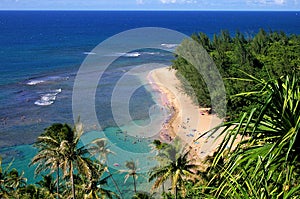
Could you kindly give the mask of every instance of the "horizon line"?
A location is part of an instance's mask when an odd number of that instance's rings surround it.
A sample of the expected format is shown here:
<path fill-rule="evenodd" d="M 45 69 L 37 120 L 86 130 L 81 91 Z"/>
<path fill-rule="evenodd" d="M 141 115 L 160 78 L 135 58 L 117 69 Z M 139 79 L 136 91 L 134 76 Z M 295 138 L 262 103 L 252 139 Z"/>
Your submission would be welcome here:
<path fill-rule="evenodd" d="M 245 11 L 250 12 L 292 12 L 300 12 L 300 10 L 292 10 L 276 9 L 272 10 L 268 9 L 257 9 L 259 10 L 251 9 L 239 9 L 241 10 L 233 9 L 201 9 L 197 10 L 189 9 L 175 9 L 171 10 L 163 9 L 121 9 L 0 9 L 0 11 L 152 11 L 150 12 L 157 11 L 171 11 L 169 12 L 176 11 L 189 11 L 193 12 L 202 11 L 222 11 L 237 12 L 241 12 Z"/>

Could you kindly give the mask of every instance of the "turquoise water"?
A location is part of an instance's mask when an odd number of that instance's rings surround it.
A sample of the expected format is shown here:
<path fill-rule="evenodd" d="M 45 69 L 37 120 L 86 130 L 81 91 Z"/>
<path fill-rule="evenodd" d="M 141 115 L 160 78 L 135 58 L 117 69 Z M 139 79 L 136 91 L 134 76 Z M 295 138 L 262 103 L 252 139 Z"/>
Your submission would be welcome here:
<path fill-rule="evenodd" d="M 0 11 L 0 72 L 0 153 L 7 165 L 13 159 L 13 166 L 24 171 L 29 183 L 35 182 L 33 175 L 34 168 L 27 167 L 31 159 L 37 151 L 31 145 L 45 128 L 56 122 L 73 124 L 72 103 L 72 97 L 74 81 L 78 70 L 83 61 L 89 56 L 94 55 L 90 52 L 101 42 L 112 36 L 128 29 L 144 27 L 160 27 L 172 29 L 190 35 L 195 32 L 204 32 L 210 36 L 226 28 L 232 35 L 238 30 L 248 36 L 254 35 L 261 28 L 276 30 L 282 30 L 290 34 L 300 34 L 300 15 L 295 12 L 136 12 L 27 12 L 10 12 Z M 121 84 L 120 99 L 125 99 L 133 85 L 138 84 L 142 85 L 131 96 L 128 107 L 132 120 L 120 124 L 116 123 L 111 106 L 111 101 L 116 85 L 128 71 L 150 63 L 148 70 L 163 65 L 170 65 L 173 58 L 172 53 L 162 50 L 147 48 L 124 53 L 116 51 L 111 56 L 120 56 L 104 73 L 98 84 L 95 95 L 95 107 L 97 118 L 101 126 L 101 130 L 93 131 L 93 124 L 87 124 L 88 132 L 81 141 L 86 144 L 96 137 L 106 137 L 109 141 L 111 148 L 117 155 L 110 157 L 110 167 L 116 171 L 124 168 L 124 162 L 131 159 L 138 160 L 141 176 L 138 180 L 139 189 L 148 190 L 149 186 L 146 182 L 145 172 L 156 163 L 150 158 L 152 154 L 149 145 L 152 139 L 150 135 L 155 135 L 169 113 L 166 109 L 161 110 L 160 95 L 148 85 L 145 74 L 134 74 L 129 75 L 131 79 Z M 132 182 L 129 180 L 125 187 L 123 183 L 124 174 L 118 174 L 117 180 L 124 191 L 130 193 Z M 156 125 L 146 131 L 138 130 L 137 126 L 145 127 L 152 122 Z M 165 47 L 174 45 L 174 44 L 162 41 Z M 145 33 L 145 40 L 141 40 L 142 44 L 147 42 Z M 115 162 L 121 166 L 115 167 Z"/>

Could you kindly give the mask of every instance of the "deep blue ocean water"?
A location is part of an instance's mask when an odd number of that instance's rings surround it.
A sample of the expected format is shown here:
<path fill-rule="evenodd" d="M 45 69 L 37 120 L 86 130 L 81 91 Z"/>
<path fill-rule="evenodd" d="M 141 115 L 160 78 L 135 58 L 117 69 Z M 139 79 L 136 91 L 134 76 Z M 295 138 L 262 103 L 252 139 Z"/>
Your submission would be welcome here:
<path fill-rule="evenodd" d="M 300 12 L 207 12 L 203 11 L 195 12 L 156 11 L 151 12 L 135 11 L 31 11 L 0 11 L 0 18 L 0 138 L 0 153 L 4 158 L 5 163 L 15 157 L 14 166 L 25 171 L 30 183 L 34 181 L 32 175 L 33 169 L 26 167 L 35 151 L 31 145 L 44 128 L 56 122 L 73 124 L 72 105 L 72 92 L 74 80 L 76 73 L 84 59 L 89 55 L 93 48 L 106 39 L 120 32 L 135 28 L 148 27 L 159 27 L 171 29 L 189 35 L 196 32 L 204 32 L 210 36 L 223 30 L 228 30 L 233 35 L 238 30 L 248 36 L 254 36 L 262 27 L 266 30 L 283 31 L 289 34 L 300 34 Z M 137 138 L 119 134 L 112 117 L 109 100 L 115 81 L 122 77 L 122 70 L 129 70 L 135 66 L 152 62 L 169 65 L 173 57 L 172 53 L 150 49 L 145 49 L 122 56 L 113 64 L 112 71 L 99 82 L 101 91 L 97 93 L 97 113 L 107 136 L 115 143 L 117 142 L 127 150 L 124 140 L 130 145 Z M 152 93 L 142 87 L 134 93 L 130 109 L 134 120 L 138 122 L 148 121 L 148 108 L 156 103 Z M 135 145 L 137 151 L 147 150 L 149 140 L 143 140 Z"/>

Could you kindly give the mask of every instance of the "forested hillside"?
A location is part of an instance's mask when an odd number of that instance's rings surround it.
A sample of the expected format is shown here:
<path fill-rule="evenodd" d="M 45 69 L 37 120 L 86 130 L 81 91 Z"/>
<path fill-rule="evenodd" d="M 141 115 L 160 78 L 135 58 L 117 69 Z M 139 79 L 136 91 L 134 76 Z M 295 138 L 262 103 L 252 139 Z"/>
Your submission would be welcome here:
<path fill-rule="evenodd" d="M 249 110 L 255 106 L 247 96 L 239 97 L 231 97 L 242 91 L 249 91 L 254 89 L 254 84 L 250 82 L 235 81 L 234 77 L 246 77 L 245 72 L 260 79 L 276 78 L 294 72 L 299 74 L 300 60 L 300 35 L 287 35 L 283 32 L 267 32 L 262 29 L 254 36 L 246 36 L 238 31 L 232 38 L 228 31 L 223 31 L 219 34 L 215 34 L 211 40 L 205 33 L 193 34 L 192 38 L 203 46 L 212 58 L 219 70 L 223 78 L 225 84 L 227 95 L 227 115 L 232 118 L 236 118 L 243 111 Z M 176 69 L 189 83 L 193 89 L 192 91 L 185 83 L 185 89 L 188 94 L 195 93 L 197 101 L 201 107 L 211 107 L 210 94 L 202 77 L 197 71 L 197 69 L 181 57 L 176 56 L 176 58 L 173 62 L 172 68 Z"/>

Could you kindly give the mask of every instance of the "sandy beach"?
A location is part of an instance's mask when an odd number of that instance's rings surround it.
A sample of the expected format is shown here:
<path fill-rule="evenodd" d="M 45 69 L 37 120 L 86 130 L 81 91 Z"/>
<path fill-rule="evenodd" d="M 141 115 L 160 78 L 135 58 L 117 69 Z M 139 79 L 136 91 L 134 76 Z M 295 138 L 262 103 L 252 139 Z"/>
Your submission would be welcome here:
<path fill-rule="evenodd" d="M 220 140 L 215 141 L 214 137 L 204 137 L 197 140 L 197 138 L 205 132 L 220 124 L 223 121 L 214 114 L 209 114 L 203 109 L 199 108 L 199 106 L 195 105 L 190 97 L 183 93 L 180 82 L 176 76 L 176 71 L 166 67 L 153 70 L 149 73 L 148 78 L 149 82 L 161 92 L 162 101 L 164 106 L 168 106 L 172 111 L 172 116 L 162 127 L 160 134 L 161 140 L 168 142 L 178 136 L 191 151 L 193 158 L 198 160 L 212 154 L 217 147 Z"/>

